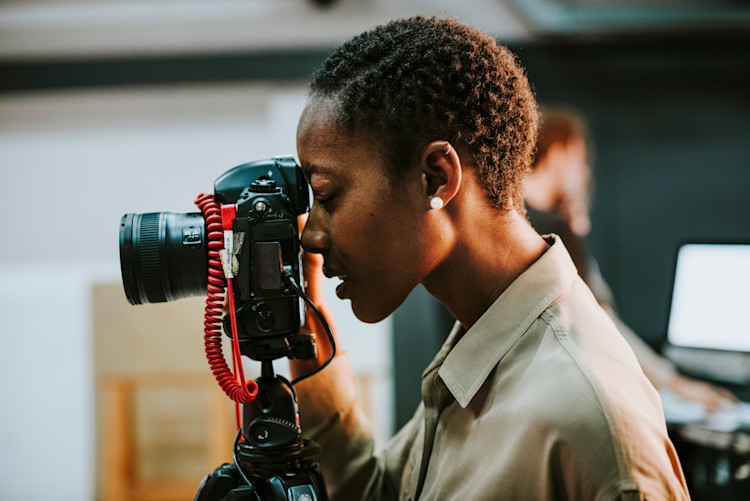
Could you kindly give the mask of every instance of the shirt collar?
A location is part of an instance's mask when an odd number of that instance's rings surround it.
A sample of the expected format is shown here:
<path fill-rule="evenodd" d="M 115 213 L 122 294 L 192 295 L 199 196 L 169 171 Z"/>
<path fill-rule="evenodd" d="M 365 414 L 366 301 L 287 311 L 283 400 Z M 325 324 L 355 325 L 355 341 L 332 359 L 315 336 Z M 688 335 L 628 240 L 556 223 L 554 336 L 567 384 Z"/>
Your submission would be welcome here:
<path fill-rule="evenodd" d="M 457 323 L 427 373 L 444 359 L 438 373 L 460 406 L 465 408 L 495 367 L 501 365 L 506 354 L 529 328 L 534 320 L 571 286 L 577 275 L 577 271 L 561 240 L 555 235 L 544 236 L 550 246 L 541 257 L 519 276 L 498 298 L 468 331 Z"/>

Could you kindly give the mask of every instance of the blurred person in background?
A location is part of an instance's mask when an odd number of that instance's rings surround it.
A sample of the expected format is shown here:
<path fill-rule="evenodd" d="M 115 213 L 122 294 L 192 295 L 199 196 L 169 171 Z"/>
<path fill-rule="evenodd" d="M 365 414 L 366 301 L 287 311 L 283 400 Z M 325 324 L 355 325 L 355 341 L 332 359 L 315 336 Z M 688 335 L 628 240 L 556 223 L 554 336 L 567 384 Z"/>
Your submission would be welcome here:
<path fill-rule="evenodd" d="M 613 294 L 600 272 L 596 262 L 588 251 L 585 239 L 591 228 L 589 209 L 594 185 L 591 170 L 593 148 L 585 119 L 573 109 L 558 107 L 542 107 L 540 111 L 540 122 L 537 141 L 537 150 L 531 173 L 525 178 L 524 193 L 528 218 L 536 230 L 542 235 L 552 233 L 560 236 L 571 256 L 581 276 L 593 292 L 598 302 L 609 314 L 634 351 L 645 374 L 656 388 L 661 391 L 667 390 L 686 400 L 696 401 L 705 405 L 708 412 L 713 412 L 719 409 L 724 402 L 737 400 L 730 392 L 722 388 L 687 377 L 679 373 L 673 363 L 656 352 L 622 321 L 618 314 Z"/>

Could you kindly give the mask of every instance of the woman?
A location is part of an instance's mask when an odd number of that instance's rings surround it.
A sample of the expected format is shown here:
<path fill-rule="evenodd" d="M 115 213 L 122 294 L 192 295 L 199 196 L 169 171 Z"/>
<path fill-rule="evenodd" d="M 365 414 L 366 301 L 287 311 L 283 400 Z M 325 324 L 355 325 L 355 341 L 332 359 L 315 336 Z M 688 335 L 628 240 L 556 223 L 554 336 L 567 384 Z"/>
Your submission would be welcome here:
<path fill-rule="evenodd" d="M 419 282 L 447 307 L 458 321 L 445 344 L 423 376 L 423 401 L 412 420 L 376 455 L 365 417 L 357 403 L 352 371 L 345 354 L 338 354 L 325 370 L 297 384 L 303 430 L 321 445 L 320 464 L 333 499 L 687 499 L 681 468 L 666 433 L 659 400 L 624 341 L 581 281 L 562 243 L 554 236 L 542 239 L 525 220 L 521 182 L 531 163 L 537 123 L 536 105 L 527 80 L 511 53 L 489 36 L 453 21 L 419 18 L 396 21 L 360 35 L 333 52 L 312 80 L 310 98 L 298 126 L 298 154 L 313 191 L 314 201 L 301 240 L 306 252 L 321 256 L 323 274 L 340 279 L 337 296 L 350 300 L 355 315 L 365 322 L 378 322 L 390 314 Z M 317 299 L 321 288 L 310 260 L 306 272 L 310 294 Z M 291 368 L 296 375 L 309 371 L 309 366 L 296 361 Z"/>

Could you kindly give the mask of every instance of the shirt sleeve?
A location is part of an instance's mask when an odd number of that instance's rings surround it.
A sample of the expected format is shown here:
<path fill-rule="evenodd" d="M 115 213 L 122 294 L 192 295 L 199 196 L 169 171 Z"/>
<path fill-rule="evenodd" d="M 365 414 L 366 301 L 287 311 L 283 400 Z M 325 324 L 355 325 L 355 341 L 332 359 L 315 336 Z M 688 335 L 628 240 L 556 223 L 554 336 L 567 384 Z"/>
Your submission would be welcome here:
<path fill-rule="evenodd" d="M 300 409 L 300 422 L 304 436 L 320 445 L 320 453 L 313 459 L 319 462 L 331 501 L 356 499 L 369 500 L 398 499 L 401 473 L 412 442 L 407 426 L 396 436 L 380 454 L 375 454 L 374 439 L 369 420 L 359 404 L 353 370 L 347 353 L 339 353 L 333 360 L 330 365 L 317 374 L 298 383 L 295 387 Z"/>

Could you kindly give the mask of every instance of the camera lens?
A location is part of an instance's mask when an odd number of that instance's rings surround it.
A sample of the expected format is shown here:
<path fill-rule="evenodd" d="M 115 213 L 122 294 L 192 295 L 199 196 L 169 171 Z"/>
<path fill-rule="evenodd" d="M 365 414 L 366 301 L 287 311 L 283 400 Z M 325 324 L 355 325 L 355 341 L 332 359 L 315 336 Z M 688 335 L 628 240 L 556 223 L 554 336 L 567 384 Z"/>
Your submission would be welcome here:
<path fill-rule="evenodd" d="M 204 219 L 201 213 L 181 213 L 159 212 L 161 213 L 126 214 L 121 218 L 120 233 L 120 259 L 123 284 L 128 301 L 133 304 L 165 302 L 206 293 L 208 266 L 208 252 Z"/>

